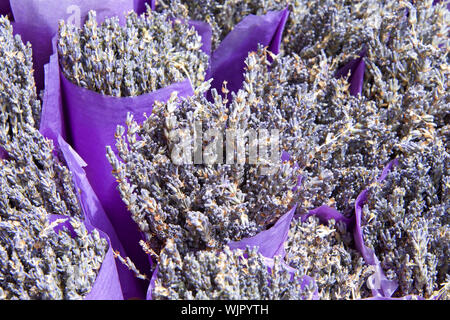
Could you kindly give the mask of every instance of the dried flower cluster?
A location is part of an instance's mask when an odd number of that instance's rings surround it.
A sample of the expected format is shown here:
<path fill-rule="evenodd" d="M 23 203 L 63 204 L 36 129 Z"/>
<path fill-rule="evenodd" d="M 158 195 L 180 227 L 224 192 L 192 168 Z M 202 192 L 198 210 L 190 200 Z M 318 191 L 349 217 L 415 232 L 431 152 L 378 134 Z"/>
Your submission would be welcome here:
<path fill-rule="evenodd" d="M 204 251 L 190 252 L 186 255 L 181 255 L 173 241 L 168 241 L 160 256 L 160 260 L 152 294 L 152 299 L 166 299 L 237 300 L 241 299 L 260 300 L 294 300 L 311 298 L 315 292 L 312 284 L 302 287 L 302 279 L 298 273 L 292 275 L 279 257 L 275 257 L 273 266 L 268 270 L 266 259 L 253 248 L 231 251 L 226 245 L 222 252 L 210 251 Z"/>
<path fill-rule="evenodd" d="M 215 163 L 194 164 L 188 153 L 184 154 L 180 164 L 173 161 L 173 154 L 180 144 L 188 144 L 192 147 L 197 139 L 201 139 L 198 148 L 203 151 L 203 160 L 209 155 L 214 155 L 217 145 L 226 150 L 225 130 L 242 130 L 242 136 L 247 141 L 250 129 L 266 128 L 270 129 L 270 125 L 252 117 L 250 99 L 241 91 L 228 106 L 217 92 L 213 92 L 214 102 L 207 101 L 203 93 L 206 88 L 200 88 L 194 96 L 181 100 L 174 96 L 166 103 L 155 103 L 152 114 L 140 125 L 130 116 L 127 122 L 127 133 L 123 127 L 119 125 L 116 133 L 118 156 L 108 146 L 108 158 L 113 168 L 113 173 L 119 183 L 119 189 L 123 200 L 127 205 L 134 219 L 149 241 L 155 236 L 158 240 L 163 241 L 174 238 L 179 250 L 190 249 L 217 248 L 231 240 L 238 240 L 255 234 L 274 222 L 295 203 L 296 195 L 292 190 L 297 184 L 298 171 L 288 163 L 278 165 L 280 156 L 276 159 L 277 165 L 270 166 L 271 162 L 257 164 L 241 163 L 227 164 L 224 159 L 216 159 Z M 210 129 L 214 129 L 223 134 L 223 139 L 218 135 L 201 137 Z M 247 160 L 250 148 L 244 146 L 244 154 Z M 270 168 L 266 174 L 260 174 L 264 168 Z M 255 142 L 250 138 L 250 144 Z"/>
<path fill-rule="evenodd" d="M 302 187 L 299 193 L 299 213 L 303 213 L 325 204 L 336 207 L 343 212 L 353 209 L 351 204 L 362 190 L 378 176 L 380 170 L 390 158 L 395 141 L 395 133 L 390 132 L 383 124 L 374 102 L 349 95 L 347 81 L 335 79 L 332 69 L 333 60 L 322 55 L 313 59 L 305 60 L 296 55 L 272 57 L 273 61 L 270 68 L 267 53 L 261 49 L 256 53 L 251 53 L 248 58 L 243 91 L 256 102 L 250 105 L 252 117 L 262 119 L 272 127 L 278 129 L 285 139 L 280 142 L 282 149 L 291 155 L 291 165 L 297 164 L 302 177 Z"/>
<path fill-rule="evenodd" d="M 81 221 L 82 216 L 71 174 L 61 157 L 54 151 L 52 141 L 48 140 L 35 128 L 38 124 L 40 108 L 40 103 L 36 97 L 32 70 L 30 46 L 24 46 L 19 37 L 13 39 L 11 26 L 7 19 L 0 17 L 0 91 L 0 150 L 6 151 L 7 157 L 0 159 L 0 299 L 81 299 L 87 295 L 91 289 L 108 247 L 106 240 L 100 237 L 97 230 L 89 234 Z M 64 229 L 56 233 L 54 229 L 58 222 L 50 223 L 51 214 L 71 217 L 72 231 Z"/>
<path fill-rule="evenodd" d="M 81 299 L 88 294 L 95 280 L 108 246 L 106 240 L 102 238 L 96 230 L 89 234 L 81 221 L 81 211 L 69 171 L 53 154 L 51 141 L 46 139 L 35 129 L 24 123 L 14 138 L 5 148 L 8 152 L 8 159 L 0 159 L 0 299 Z M 64 230 L 57 233 L 52 229 L 57 225 L 49 221 L 49 214 L 71 216 L 72 232 Z"/>
<path fill-rule="evenodd" d="M 12 27 L 7 17 L 0 17 L 0 130 L 3 136 L 10 140 L 19 130 L 17 127 L 19 123 L 26 123 L 34 127 L 38 127 L 40 118 L 41 106 L 36 94 L 35 84 L 33 76 L 32 53 L 30 44 L 24 45 L 19 35 L 14 37 Z"/>
<path fill-rule="evenodd" d="M 0 73 L 1 81 L 0 104 L 1 108 L 0 119 L 0 150 L 6 151 L 9 161 L 5 161 L 2 165 L 4 183 L 1 184 L 4 191 L 1 196 L 11 197 L 11 201 L 41 207 L 50 214 L 55 214 L 71 216 L 80 216 L 81 212 L 70 172 L 61 157 L 54 152 L 53 142 L 47 139 L 36 129 L 38 116 L 32 116 L 40 111 L 40 103 L 35 94 L 34 80 L 32 74 L 31 51 L 29 46 L 24 46 L 19 38 L 13 39 L 12 34 L 12 28 L 7 19 L 1 18 L 0 23 L 0 38 L 2 55 L 0 57 Z"/>
<path fill-rule="evenodd" d="M 327 300 L 331 299 L 338 300 L 358 299 L 370 297 L 370 293 L 367 286 L 367 279 L 372 275 L 374 271 L 372 267 L 366 264 L 360 254 L 351 248 L 352 243 L 351 235 L 346 228 L 345 224 L 341 222 L 336 223 L 331 219 L 327 225 L 320 224 L 318 218 L 312 216 L 303 222 L 299 219 L 292 222 L 288 239 L 285 245 L 286 253 L 286 262 L 300 272 L 314 278 L 318 287 L 319 297 Z"/>
<path fill-rule="evenodd" d="M 367 245 L 375 251 L 388 277 L 399 282 L 399 289 L 396 295 L 416 294 L 429 298 L 434 291 L 438 290 L 448 276 L 448 269 L 450 234 L 449 222 L 450 202 L 450 155 L 438 144 L 419 150 L 410 152 L 408 157 L 401 159 L 399 167 L 388 175 L 382 183 L 373 185 L 368 203 L 364 207 L 364 215 L 366 219 L 363 229 Z"/>
<path fill-rule="evenodd" d="M 202 43 L 201 38 L 193 28 L 183 21 L 170 19 L 171 15 L 169 11 L 157 13 L 148 8 L 147 12 L 139 16 L 134 12 L 128 13 L 126 17 L 126 26 L 120 26 L 118 17 L 107 18 L 100 25 L 97 23 L 95 11 L 89 12 L 86 22 L 81 28 L 60 21 L 58 42 L 57 46 L 62 70 L 65 77 L 75 84 L 103 94 L 118 97 L 135 96 L 151 92 L 188 78 L 194 87 L 204 81 L 209 57 L 201 51 Z"/>
<path fill-rule="evenodd" d="M 108 246 L 106 240 L 100 237 L 99 233 L 95 230 L 89 234 L 79 219 L 72 219 L 71 224 L 75 238 L 67 228 L 56 233 L 52 228 L 56 225 L 49 222 L 47 213 L 43 208 L 31 205 L 8 205 L 8 199 L 2 196 L 0 203 L 0 299 L 18 299 L 22 300 L 35 299 L 49 299 L 53 300 L 70 299 L 82 299 L 89 293 L 96 278 Z"/>

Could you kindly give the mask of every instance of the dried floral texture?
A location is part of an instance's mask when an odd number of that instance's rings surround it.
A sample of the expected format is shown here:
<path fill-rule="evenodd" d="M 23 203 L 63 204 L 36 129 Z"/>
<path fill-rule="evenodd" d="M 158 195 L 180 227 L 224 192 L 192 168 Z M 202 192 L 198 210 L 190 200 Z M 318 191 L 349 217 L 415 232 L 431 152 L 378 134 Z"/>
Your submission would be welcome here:
<path fill-rule="evenodd" d="M 95 230 L 89 234 L 79 218 L 71 218 L 72 231 L 65 228 L 58 232 L 53 229 L 59 222 L 50 223 L 49 214 L 56 210 L 49 212 L 41 201 L 38 189 L 46 177 L 35 176 L 36 169 L 31 165 L 25 167 L 14 160 L 0 160 L 0 299 L 48 299 L 52 300 L 69 299 L 81 299 L 87 295 L 91 289 L 108 247 L 106 240 L 100 237 L 99 233 Z"/>
<path fill-rule="evenodd" d="M 280 257 L 275 257 L 273 267 L 268 269 L 265 259 L 255 248 L 231 251 L 226 245 L 222 252 L 210 251 L 204 251 L 190 252 L 185 255 L 180 254 L 174 241 L 168 241 L 160 256 L 160 260 L 152 294 L 152 299 L 164 299 L 177 300 L 182 299 L 221 300 L 287 300 L 310 299 L 314 294 L 312 285 L 301 288 L 302 279 L 299 274 L 291 275 Z"/>
<path fill-rule="evenodd" d="M 191 97 L 180 100 L 174 96 L 166 103 L 156 103 L 150 116 L 140 125 L 130 116 L 127 121 L 127 130 L 119 125 L 116 133 L 118 156 L 108 146 L 108 157 L 119 185 L 121 196 L 141 230 L 146 233 L 148 242 L 154 235 L 161 242 L 174 238 L 179 250 L 190 249 L 218 248 L 231 240 L 237 240 L 254 235 L 274 222 L 295 204 L 298 195 L 291 190 L 297 185 L 298 171 L 288 163 L 281 163 L 279 153 L 274 164 L 272 158 L 253 164 L 248 162 L 250 149 L 256 141 L 250 132 L 260 128 L 277 129 L 250 117 L 250 98 L 242 91 L 232 97 L 231 103 L 227 104 L 217 92 L 213 89 L 213 102 L 209 102 L 203 94 L 210 87 L 207 83 Z M 225 130 L 240 132 L 246 145 L 236 150 L 245 156 L 246 162 L 238 163 L 236 151 L 232 164 L 225 158 L 226 142 L 234 140 L 226 136 Z M 191 152 L 182 153 L 180 158 L 175 160 L 173 156 L 178 154 L 180 146 L 192 146 Z M 194 153 L 200 149 L 204 162 L 192 161 Z M 221 147 L 223 151 L 223 158 L 214 159 L 215 151 Z M 218 131 L 212 134 L 208 133 L 211 128 Z M 280 132 L 279 136 L 282 142 L 285 137 Z M 263 137 L 260 142 L 272 141 Z"/>
<path fill-rule="evenodd" d="M 415 294 L 428 297 L 444 283 L 449 276 L 448 269 L 450 231 L 449 224 L 450 202 L 450 156 L 440 143 L 410 152 L 409 156 L 400 159 L 399 167 L 392 171 L 383 182 L 371 187 L 369 200 L 363 209 L 364 222 L 363 229 L 366 245 L 374 250 L 389 278 L 399 281 L 399 288 L 395 295 L 402 296 L 410 294 Z"/>
<path fill-rule="evenodd" d="M 450 114 L 450 97 L 448 89 L 448 78 L 450 70 L 448 62 L 448 33 L 450 14 L 445 4 L 432 5 L 432 1 L 416 1 L 412 4 L 408 2 L 398 4 L 407 10 L 403 19 L 399 19 L 390 25 L 389 39 L 378 37 L 367 42 L 366 70 L 363 91 L 363 95 L 376 103 L 384 122 L 390 130 L 397 133 L 398 138 L 404 142 L 418 139 L 425 144 L 431 144 L 436 138 L 445 140 L 448 148 L 448 138 Z"/>
<path fill-rule="evenodd" d="M 288 8 L 290 12 L 284 33 L 282 48 L 287 54 L 296 53 L 305 58 L 311 58 L 321 53 L 324 48 L 327 55 L 334 56 L 342 54 L 342 61 L 359 53 L 364 43 L 376 36 L 381 25 L 380 5 L 379 1 L 367 0 L 350 1 L 342 0 L 321 0 L 317 1 L 295 0 L 222 0 L 217 1 L 209 0 L 191 1 L 185 0 L 158 1 L 158 8 L 168 8 L 175 5 L 179 15 L 183 15 L 187 11 L 190 18 L 196 20 L 202 20 L 207 22 L 213 27 L 212 48 L 216 48 L 225 37 L 242 19 L 251 14 L 256 15 L 262 15 L 270 11 L 276 11 Z"/>
<path fill-rule="evenodd" d="M 41 105 L 37 97 L 33 75 L 32 52 L 30 43 L 24 44 L 19 36 L 14 36 L 12 26 L 7 18 L 0 16 L 0 131 L 10 139 L 18 133 L 18 124 L 25 123 L 38 128 L 41 109 Z"/>
<path fill-rule="evenodd" d="M 280 136 L 285 137 L 280 147 L 291 155 L 290 165 L 297 164 L 303 178 L 299 196 L 298 213 L 304 213 L 324 204 L 332 206 L 343 212 L 352 211 L 352 203 L 363 189 L 377 178 L 385 164 L 393 155 L 396 148 L 396 135 L 384 125 L 375 103 L 361 97 L 354 97 L 349 94 L 348 85 L 344 79 L 335 79 L 333 69 L 334 60 L 322 54 L 312 59 L 304 60 L 295 54 L 287 56 L 272 56 L 273 61 L 269 69 L 269 54 L 261 48 L 257 53 L 251 53 L 246 61 L 247 67 L 243 88 L 250 101 L 251 120 L 257 123 L 267 123 L 281 131 Z"/>
<path fill-rule="evenodd" d="M 26 124 L 17 124 L 17 131 L 11 140 L 6 132 L 0 130 L 0 147 L 8 153 L 8 160 L 0 160 L 2 173 L 0 185 L 3 189 L 1 196 L 6 204 L 10 204 L 20 210 L 33 207 L 40 208 L 48 213 L 76 217 L 81 217 L 82 215 L 71 173 L 66 166 L 62 156 L 54 149 L 52 141 L 42 136 L 38 130 Z"/>
<path fill-rule="evenodd" d="M 285 258 L 288 265 L 298 270 L 299 273 L 308 275 L 314 278 L 316 282 L 320 299 L 331 300 L 341 300 L 358 299 L 370 297 L 371 293 L 366 284 L 368 278 L 372 275 L 374 271 L 372 267 L 366 264 L 361 256 L 356 250 L 352 249 L 352 238 L 344 223 L 340 222 L 336 223 L 331 219 L 327 225 L 320 224 L 318 218 L 312 216 L 302 223 L 300 219 L 292 221 L 288 238 L 285 244 L 286 256 Z"/>
<path fill-rule="evenodd" d="M 171 8 L 177 16 L 189 17 L 190 19 L 204 21 L 210 24 L 212 28 L 212 46 L 213 50 L 217 48 L 220 43 L 228 33 L 232 31 L 235 25 L 239 23 L 242 19 L 251 14 L 256 15 L 262 15 L 272 10 L 284 10 L 288 4 L 298 2 L 282 0 L 283 1 L 265 0 L 260 1 L 252 0 L 201 0 L 197 1 L 181 0 L 168 0 L 166 1 L 158 1 L 157 10 L 163 10 Z"/>
<path fill-rule="evenodd" d="M 204 81 L 209 57 L 199 49 L 203 46 L 201 39 L 193 27 L 189 27 L 187 23 L 180 20 L 170 20 L 170 13 L 165 11 L 161 13 L 153 12 L 148 8 L 147 12 L 139 16 L 133 11 L 127 14 L 125 27 L 120 25 L 118 17 L 107 18 L 100 25 L 97 23 L 95 11 L 89 12 L 86 22 L 81 28 L 61 22 L 59 28 L 59 36 L 57 45 L 62 71 L 65 77 L 77 85 L 106 95 L 119 97 L 136 96 L 152 92 L 188 78 L 194 87 L 198 85 Z"/>
<path fill-rule="evenodd" d="M 286 54 L 296 54 L 305 59 L 313 58 L 324 52 L 327 56 L 334 57 L 341 63 L 359 54 L 365 43 L 379 36 L 384 36 L 389 33 L 391 21 L 395 21 L 398 15 L 404 14 L 404 10 L 400 10 L 399 6 L 395 7 L 386 5 L 386 1 L 362 0 L 353 1 L 343 0 L 329 0 L 309 1 L 303 0 L 291 5 L 292 13 L 286 27 L 283 39 L 283 47 Z"/>

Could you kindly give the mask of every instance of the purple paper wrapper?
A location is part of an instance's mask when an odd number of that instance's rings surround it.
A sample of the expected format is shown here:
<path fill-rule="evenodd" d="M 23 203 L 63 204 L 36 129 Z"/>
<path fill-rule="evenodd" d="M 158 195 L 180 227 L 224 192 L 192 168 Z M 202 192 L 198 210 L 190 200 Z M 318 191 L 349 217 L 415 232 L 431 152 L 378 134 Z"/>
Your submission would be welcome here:
<path fill-rule="evenodd" d="M 99 198 L 113 225 L 126 252 L 142 272 L 149 269 L 149 261 L 139 244 L 140 234 L 137 226 L 132 219 L 117 189 L 118 185 L 111 172 L 111 166 L 106 157 L 106 146 L 111 145 L 115 151 L 115 134 L 117 125 L 125 125 L 127 113 L 131 112 L 135 115 L 135 119 L 139 122 L 144 120 L 144 113 L 151 114 L 153 103 L 157 101 L 167 101 L 173 92 L 177 91 L 180 96 L 187 96 L 194 93 L 188 80 L 170 86 L 142 96 L 121 98 L 106 96 L 74 85 L 61 74 L 64 111 L 67 116 L 67 126 L 71 142 L 74 148 L 87 163 L 86 172 L 93 189 Z"/>
<path fill-rule="evenodd" d="M 90 291 L 85 298 L 85 300 L 123 300 L 123 296 L 115 261 L 112 250 L 109 238 L 105 233 L 100 230 L 98 230 L 101 237 L 105 238 L 108 241 L 109 247 L 98 272 L 97 277 Z M 71 234 L 72 238 L 76 236 L 70 223 L 70 218 L 58 215 L 50 215 L 49 218 L 50 223 L 60 219 L 64 220 L 54 227 L 54 231 L 58 232 L 66 227 Z M 85 225 L 88 232 L 92 232 L 94 228 L 90 224 L 86 222 Z"/>
<path fill-rule="evenodd" d="M 280 11 L 272 11 L 263 16 L 250 15 L 246 17 L 239 23 L 234 28 L 223 40 L 212 55 L 210 68 L 208 71 L 208 77 L 213 79 L 211 87 L 216 89 L 220 93 L 224 81 L 227 81 L 227 87 L 230 92 L 236 92 L 241 88 L 244 78 L 245 60 L 250 52 L 258 50 L 258 43 L 268 47 L 269 51 L 278 54 L 282 35 L 289 13 L 288 9 Z"/>
<path fill-rule="evenodd" d="M 363 48 L 359 54 L 359 58 L 354 59 L 350 61 L 336 72 L 335 77 L 340 78 L 344 76 L 347 76 L 350 71 L 350 76 L 348 80 L 350 84 L 349 90 L 351 95 L 356 96 L 362 94 L 362 89 L 364 77 L 365 69 L 365 65 L 364 58 L 366 54 L 366 48 Z"/>
<path fill-rule="evenodd" d="M 128 112 L 134 113 L 136 121 L 144 121 L 144 113 L 151 114 L 153 103 L 158 100 L 163 101 L 168 100 L 173 92 L 177 91 L 180 97 L 194 94 L 189 79 L 145 95 L 121 98 L 106 96 L 78 86 L 73 84 L 64 77 L 60 71 L 58 56 L 56 52 L 56 36 L 52 40 L 54 53 L 50 58 L 50 63 L 45 66 L 45 80 L 46 88 L 44 92 L 40 131 L 48 137 L 57 142 L 58 134 L 68 141 L 87 163 L 86 171 L 87 177 L 104 210 L 107 214 L 122 245 L 123 250 L 118 246 L 113 246 L 121 255 L 130 257 L 140 271 L 145 274 L 150 268 L 149 257 L 145 254 L 139 244 L 142 236 L 123 202 L 117 189 L 117 184 L 111 172 L 111 166 L 107 160 L 105 146 L 110 145 L 115 149 L 115 133 L 117 125 L 125 125 L 126 117 Z M 210 26 L 201 22 L 194 25 L 207 33 Z M 129 298 L 126 288 L 124 288 L 125 296 Z"/>
<path fill-rule="evenodd" d="M 44 88 L 44 66 L 49 60 L 52 50 L 51 39 L 57 32 L 58 26 L 58 22 L 61 18 L 69 23 L 81 26 L 89 10 L 96 10 L 98 22 L 103 21 L 106 17 L 115 16 L 123 17 L 123 14 L 134 9 L 136 0 L 105 0 L 101 1 L 91 0 L 29 0 L 25 1 L 21 0 L 10 0 L 11 9 L 14 16 L 14 32 L 20 34 L 24 42 L 28 41 L 32 44 L 33 54 L 33 65 L 35 72 L 35 79 L 38 92 Z"/>
<path fill-rule="evenodd" d="M 86 223 L 94 227 L 108 235 L 109 242 L 114 250 L 121 252 L 125 252 L 110 221 L 87 179 L 86 174 L 83 168 L 87 165 L 76 152 L 65 142 L 61 136 L 58 136 L 58 145 L 64 156 L 68 167 L 72 174 L 75 187 L 79 191 L 78 196 L 85 218 Z M 118 260 L 117 262 L 117 270 L 120 279 L 123 295 L 126 299 L 131 298 L 144 298 L 145 284 L 138 280 L 130 270 Z"/>
<path fill-rule="evenodd" d="M 91 186 L 100 201 L 102 208 L 109 218 L 112 224 L 123 249 L 113 243 L 114 248 L 119 251 L 122 256 L 129 256 L 141 272 L 145 273 L 150 267 L 150 260 L 138 243 L 142 238 L 137 226 L 132 219 L 116 188 L 117 184 L 111 172 L 111 166 L 107 160 L 105 147 L 109 145 L 115 147 L 115 133 L 117 125 L 125 125 L 127 112 L 133 112 L 139 122 L 144 120 L 144 113 L 151 114 L 153 103 L 157 100 L 166 101 L 174 91 L 178 91 L 180 97 L 194 94 L 188 80 L 142 96 L 120 98 L 107 96 L 76 86 L 66 79 L 60 71 L 57 52 L 50 57 L 50 62 L 46 67 L 46 89 L 44 93 L 40 132 L 57 142 L 59 134 L 69 142 L 88 165 L 85 171 Z M 54 48 L 56 45 L 56 36 L 53 40 Z M 129 297 L 125 288 L 126 298 Z M 145 290 L 141 296 L 145 296 Z"/>

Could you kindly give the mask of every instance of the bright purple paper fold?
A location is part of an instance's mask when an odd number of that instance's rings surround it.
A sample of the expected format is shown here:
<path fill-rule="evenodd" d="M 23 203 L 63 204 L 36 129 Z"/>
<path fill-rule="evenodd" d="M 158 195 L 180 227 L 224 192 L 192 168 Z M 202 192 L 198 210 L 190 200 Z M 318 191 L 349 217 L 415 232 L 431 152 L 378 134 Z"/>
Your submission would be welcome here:
<path fill-rule="evenodd" d="M 245 250 L 247 246 L 252 247 L 259 247 L 258 252 L 268 258 L 272 258 L 275 256 L 285 256 L 284 244 L 288 236 L 290 225 L 296 210 L 297 206 L 295 206 L 282 216 L 278 220 L 270 229 L 263 231 L 252 237 L 246 238 L 239 241 L 232 241 L 227 244 L 233 250 L 238 249 Z"/>
<path fill-rule="evenodd" d="M 123 300 L 123 296 L 115 261 L 112 250 L 109 238 L 105 233 L 100 230 L 98 230 L 101 237 L 105 238 L 108 242 L 109 247 L 98 272 L 97 277 L 90 291 L 85 298 L 85 300 Z M 69 218 L 65 216 L 57 215 L 50 215 L 49 218 L 50 223 L 51 223 L 59 219 L 64 219 L 65 221 L 59 223 L 54 229 L 57 233 L 65 227 L 66 227 L 71 234 L 72 237 L 75 237 Z M 84 223 L 88 232 L 92 232 L 94 228 L 88 223 Z"/>
<path fill-rule="evenodd" d="M 58 145 L 64 156 L 68 167 L 72 174 L 74 184 L 78 191 L 78 198 L 84 214 L 86 223 L 94 227 L 108 235 L 109 241 L 113 249 L 120 252 L 125 252 L 109 219 L 102 207 L 87 178 L 83 168 L 87 165 L 76 152 L 63 140 L 61 136 L 58 136 Z M 127 267 L 117 260 L 117 270 L 121 284 L 123 294 L 126 299 L 131 298 L 143 298 L 145 290 L 145 283 L 139 281 Z"/>
<path fill-rule="evenodd" d="M 148 259 L 139 244 L 141 237 L 137 226 L 131 217 L 117 190 L 118 185 L 111 172 L 112 168 L 106 157 L 106 146 L 111 145 L 115 151 L 115 134 L 117 125 L 125 125 L 127 113 L 132 112 L 138 122 L 142 122 L 144 118 L 143 114 L 151 115 L 154 101 L 167 101 L 173 92 L 177 91 L 180 96 L 192 95 L 193 91 L 188 80 L 170 86 L 152 93 L 136 97 L 129 97 L 121 98 L 106 96 L 74 85 L 61 74 L 62 91 L 65 119 L 69 120 L 66 124 L 73 147 L 87 163 L 86 172 L 93 189 L 99 198 L 113 225 L 126 252 L 142 272 L 149 269 Z"/>
<path fill-rule="evenodd" d="M 223 81 L 227 81 L 227 87 L 230 92 L 236 92 L 241 88 L 244 78 L 245 60 L 250 52 L 257 50 L 259 44 L 267 46 L 269 50 L 278 55 L 282 35 L 289 13 L 288 9 L 280 11 L 272 11 L 263 16 L 250 15 L 246 17 L 239 23 L 234 28 L 223 40 L 212 55 L 210 69 L 208 73 L 208 77 L 213 79 L 211 88 L 216 88 L 220 94 Z"/>
<path fill-rule="evenodd" d="M 98 21 L 102 21 L 107 17 L 116 16 L 123 17 L 123 14 L 134 9 L 134 4 L 135 0 L 105 0 L 101 1 L 91 0 L 29 0 L 25 1 L 21 0 L 10 0 L 10 3 L 15 22 L 14 27 L 14 32 L 20 34 L 24 42 L 28 41 L 32 44 L 33 54 L 33 64 L 35 72 L 35 79 L 38 92 L 44 88 L 44 66 L 49 60 L 52 50 L 51 39 L 57 33 L 58 25 L 58 21 L 62 19 L 70 23 L 78 25 L 82 25 L 89 10 L 96 10 Z"/>
<path fill-rule="evenodd" d="M 348 80 L 350 84 L 350 88 L 349 88 L 351 96 L 356 96 L 362 94 L 362 90 L 365 70 L 365 65 L 364 58 L 366 54 L 366 47 L 359 53 L 359 57 L 350 61 L 336 72 L 335 77 L 340 78 L 344 76 L 347 76 L 350 71 L 350 76 Z"/>

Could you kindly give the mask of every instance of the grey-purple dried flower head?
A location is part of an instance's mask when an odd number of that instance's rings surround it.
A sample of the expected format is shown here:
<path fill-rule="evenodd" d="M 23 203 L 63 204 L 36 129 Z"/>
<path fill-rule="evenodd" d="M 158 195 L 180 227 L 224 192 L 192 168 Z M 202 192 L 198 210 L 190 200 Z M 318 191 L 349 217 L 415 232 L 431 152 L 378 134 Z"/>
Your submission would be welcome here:
<path fill-rule="evenodd" d="M 17 132 L 11 139 L 0 130 L 0 147 L 8 153 L 8 159 L 0 160 L 2 173 L 0 183 L 4 191 L 3 196 L 8 198 L 19 206 L 25 206 L 32 205 L 41 208 L 50 214 L 55 214 L 76 217 L 81 217 L 82 213 L 77 196 L 77 191 L 73 183 L 71 174 L 58 150 L 54 151 L 53 142 L 45 137 L 36 129 L 26 123 L 17 125 Z"/>
<path fill-rule="evenodd" d="M 34 127 L 38 127 L 40 118 L 41 105 L 37 97 L 33 74 L 32 53 L 30 44 L 24 44 L 19 36 L 14 36 L 12 26 L 7 17 L 0 17 L 0 130 L 4 136 L 11 137 L 16 134 L 18 130 L 17 125 L 21 123 L 26 123 Z"/>
<path fill-rule="evenodd" d="M 185 255 L 180 254 L 174 241 L 168 241 L 161 253 L 154 287 L 152 293 L 153 299 L 177 299 L 246 300 L 273 300 L 304 299 L 312 296 L 313 288 L 308 286 L 301 288 L 302 280 L 298 272 L 293 277 L 278 256 L 274 260 L 274 265 L 269 272 L 263 256 L 254 248 L 248 248 L 244 250 L 236 250 L 232 251 L 226 246 L 220 251 L 204 251 L 190 252 Z"/>
<path fill-rule="evenodd" d="M 86 22 L 81 28 L 61 22 L 59 28 L 58 50 L 61 68 L 65 77 L 75 84 L 103 94 L 120 97 L 135 96 L 151 92 L 188 78 L 194 88 L 204 81 L 209 57 L 201 50 L 202 42 L 195 29 L 179 19 L 171 20 L 169 11 L 158 13 L 148 8 L 148 12 L 139 16 L 133 12 L 127 13 L 125 26 L 120 26 L 118 17 L 107 18 L 99 25 L 96 20 L 96 11 L 89 12 Z"/>
<path fill-rule="evenodd" d="M 287 264 L 296 269 L 300 272 L 314 278 L 318 288 L 319 297 L 326 300 L 333 299 L 345 300 L 366 298 L 371 296 L 370 291 L 366 284 L 368 279 L 374 271 L 372 267 L 366 264 L 361 256 L 356 250 L 352 249 L 352 240 L 351 233 L 346 230 L 346 225 L 341 222 L 336 223 L 331 219 L 327 225 L 320 224 L 318 218 L 312 216 L 303 222 L 299 219 L 292 222 L 288 238 L 285 245 Z"/>

